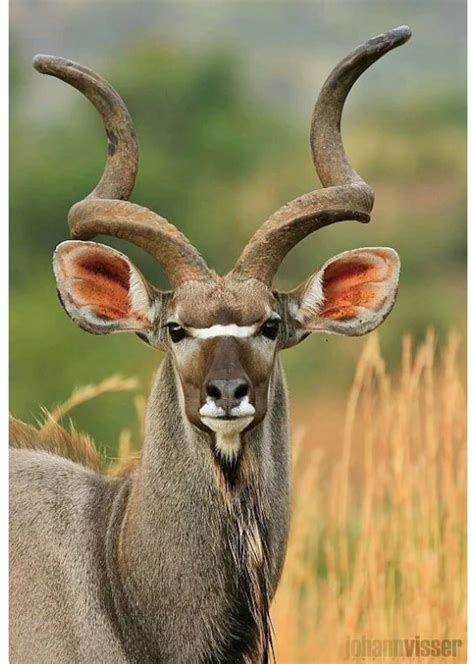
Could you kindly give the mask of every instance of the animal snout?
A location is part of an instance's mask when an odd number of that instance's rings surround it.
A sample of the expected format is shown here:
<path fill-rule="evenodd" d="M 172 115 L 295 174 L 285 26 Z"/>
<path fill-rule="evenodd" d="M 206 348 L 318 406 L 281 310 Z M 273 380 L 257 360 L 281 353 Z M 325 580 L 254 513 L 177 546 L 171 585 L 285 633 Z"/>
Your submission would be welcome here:
<path fill-rule="evenodd" d="M 234 379 L 218 379 L 210 380 L 206 386 L 206 394 L 214 401 L 216 406 L 224 408 L 229 413 L 231 409 L 239 406 L 243 398 L 249 395 L 250 387 L 248 380 L 244 378 L 238 378 Z"/>

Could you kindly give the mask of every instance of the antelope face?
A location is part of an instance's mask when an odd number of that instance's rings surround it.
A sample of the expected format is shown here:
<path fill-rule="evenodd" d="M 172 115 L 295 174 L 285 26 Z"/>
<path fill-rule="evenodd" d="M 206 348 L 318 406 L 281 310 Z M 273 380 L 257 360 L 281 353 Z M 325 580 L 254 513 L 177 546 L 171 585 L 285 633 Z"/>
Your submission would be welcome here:
<path fill-rule="evenodd" d="M 187 417 L 196 426 L 203 430 L 229 434 L 253 427 L 262 420 L 266 413 L 268 389 L 278 347 L 281 318 L 277 300 L 264 285 L 256 281 L 238 281 L 219 277 L 214 281 L 189 283 L 176 292 L 170 304 L 165 323 L 168 347 L 173 355 L 183 393 Z"/>

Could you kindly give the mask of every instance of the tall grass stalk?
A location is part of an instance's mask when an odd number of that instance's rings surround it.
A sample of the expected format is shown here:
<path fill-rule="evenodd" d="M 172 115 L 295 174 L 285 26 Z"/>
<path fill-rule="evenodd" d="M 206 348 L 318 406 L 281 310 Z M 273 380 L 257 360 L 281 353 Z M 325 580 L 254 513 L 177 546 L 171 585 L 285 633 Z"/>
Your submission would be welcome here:
<path fill-rule="evenodd" d="M 383 361 L 376 336 L 371 336 L 360 358 L 337 440 L 318 440 L 315 430 L 298 421 L 293 435 L 294 463 L 292 522 L 287 558 L 272 613 L 276 636 L 276 659 L 283 664 L 343 661 L 347 636 L 353 639 L 413 639 L 463 639 L 459 660 L 466 661 L 466 410 L 464 382 L 460 374 L 458 357 L 460 338 L 453 332 L 438 355 L 433 332 L 429 331 L 423 344 L 414 352 L 410 335 L 403 338 L 401 370 L 397 376 L 390 376 Z"/>

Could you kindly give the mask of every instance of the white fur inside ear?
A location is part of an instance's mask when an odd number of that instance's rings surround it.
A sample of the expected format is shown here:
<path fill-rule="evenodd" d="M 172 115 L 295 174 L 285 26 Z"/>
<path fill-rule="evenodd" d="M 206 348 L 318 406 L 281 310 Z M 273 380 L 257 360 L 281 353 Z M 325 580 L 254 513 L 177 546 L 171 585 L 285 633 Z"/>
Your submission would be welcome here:
<path fill-rule="evenodd" d="M 130 303 L 131 311 L 139 314 L 144 317 L 150 322 L 152 322 L 154 311 L 150 300 L 150 296 L 145 284 L 142 276 L 136 268 L 130 263 L 129 267 L 130 273 L 129 299 Z"/>
<path fill-rule="evenodd" d="M 302 324 L 306 315 L 316 315 L 325 301 L 323 289 L 323 280 L 324 268 L 323 268 L 312 276 L 304 292 L 300 308 L 294 317 Z"/>

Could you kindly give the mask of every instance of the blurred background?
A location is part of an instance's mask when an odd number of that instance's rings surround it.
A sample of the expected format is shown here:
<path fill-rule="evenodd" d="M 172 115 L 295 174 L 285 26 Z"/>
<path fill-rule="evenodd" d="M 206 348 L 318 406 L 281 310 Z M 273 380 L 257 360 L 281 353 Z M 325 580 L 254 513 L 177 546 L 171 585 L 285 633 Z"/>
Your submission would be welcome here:
<path fill-rule="evenodd" d="M 140 170 L 132 199 L 161 213 L 181 228 L 217 270 L 228 270 L 255 229 L 281 204 L 317 186 L 308 144 L 310 115 L 317 93 L 333 65 L 350 50 L 373 35 L 400 24 L 408 23 L 414 32 L 410 43 L 391 53 L 365 73 L 350 95 L 343 121 L 344 142 L 354 165 L 375 189 L 376 202 L 371 225 L 346 222 L 309 237 L 289 255 L 279 271 L 277 286 L 292 288 L 333 254 L 359 246 L 387 245 L 396 248 L 403 260 L 398 303 L 381 333 L 382 346 L 392 364 L 398 362 L 400 333 L 409 330 L 419 338 L 431 324 L 442 337 L 451 326 L 464 331 L 466 312 L 466 5 L 460 0 L 288 2 L 94 2 L 86 0 L 15 0 L 11 6 L 11 211 L 10 234 L 11 300 L 11 411 L 28 422 L 66 396 L 75 385 L 97 381 L 115 372 L 140 377 L 146 391 L 160 357 L 132 336 L 93 337 L 81 331 L 64 314 L 56 298 L 50 258 L 56 245 L 68 237 L 67 213 L 71 205 L 90 191 L 101 174 L 106 153 L 102 125 L 94 109 L 72 87 L 34 72 L 30 62 L 35 53 L 57 54 L 85 63 L 107 77 L 125 99 L 136 125 L 140 148 Z M 308 396 L 329 399 L 347 390 L 363 339 L 316 336 L 284 355 L 292 398 Z M 126 396 L 117 395 L 78 410 L 77 419 L 105 446 L 130 419 L 132 411 Z M 157 286 L 166 287 L 163 276 L 146 255 L 125 244 L 109 241 L 127 252 Z"/>
<path fill-rule="evenodd" d="M 360 339 L 317 335 L 283 355 L 292 399 L 295 447 L 304 449 L 299 464 L 315 473 L 295 485 L 295 530 L 275 617 L 276 627 L 290 636 L 277 644 L 281 662 L 314 661 L 314 654 L 331 653 L 331 634 L 341 642 L 348 635 L 412 635 L 459 637 L 465 620 L 464 455 L 465 412 L 463 398 L 466 308 L 466 3 L 460 0 L 386 0 L 165 2 L 161 1 L 13 0 L 11 10 L 10 406 L 13 415 L 32 423 L 82 385 L 100 382 L 116 373 L 139 379 L 139 394 L 146 395 L 161 355 L 127 334 L 96 338 L 83 332 L 68 319 L 57 300 L 50 259 L 55 246 L 68 237 L 67 214 L 71 205 L 91 191 L 104 167 L 105 141 L 99 116 L 73 88 L 33 71 L 30 60 L 37 53 L 57 54 L 82 62 L 108 78 L 125 100 L 135 122 L 140 146 L 140 169 L 132 200 L 158 211 L 184 231 L 218 272 L 230 269 L 247 240 L 269 214 L 289 200 L 317 186 L 308 143 L 311 109 L 324 79 L 340 58 L 371 36 L 405 23 L 414 31 L 409 43 L 384 57 L 362 77 L 350 95 L 343 122 L 344 141 L 353 165 L 375 189 L 376 201 L 370 225 L 345 222 L 308 237 L 284 261 L 275 284 L 280 288 L 293 288 L 332 255 L 350 248 L 379 245 L 393 246 L 401 255 L 402 269 L 397 305 L 379 333 L 380 350 Z M 115 457 L 120 432 L 128 428 L 135 446 L 140 443 L 134 401 L 128 393 L 113 390 L 97 399 L 86 400 L 74 410 L 74 425 L 92 435 L 100 448 Z M 156 286 L 168 287 L 158 267 L 132 246 L 108 239 L 104 241 L 124 250 Z M 298 614 L 315 620 L 303 632 L 312 635 L 303 654 L 302 619 L 291 617 L 302 598 L 310 604 Z M 414 515 L 421 515 L 426 525 L 423 542 Z M 348 394 L 361 352 L 355 383 Z"/>

